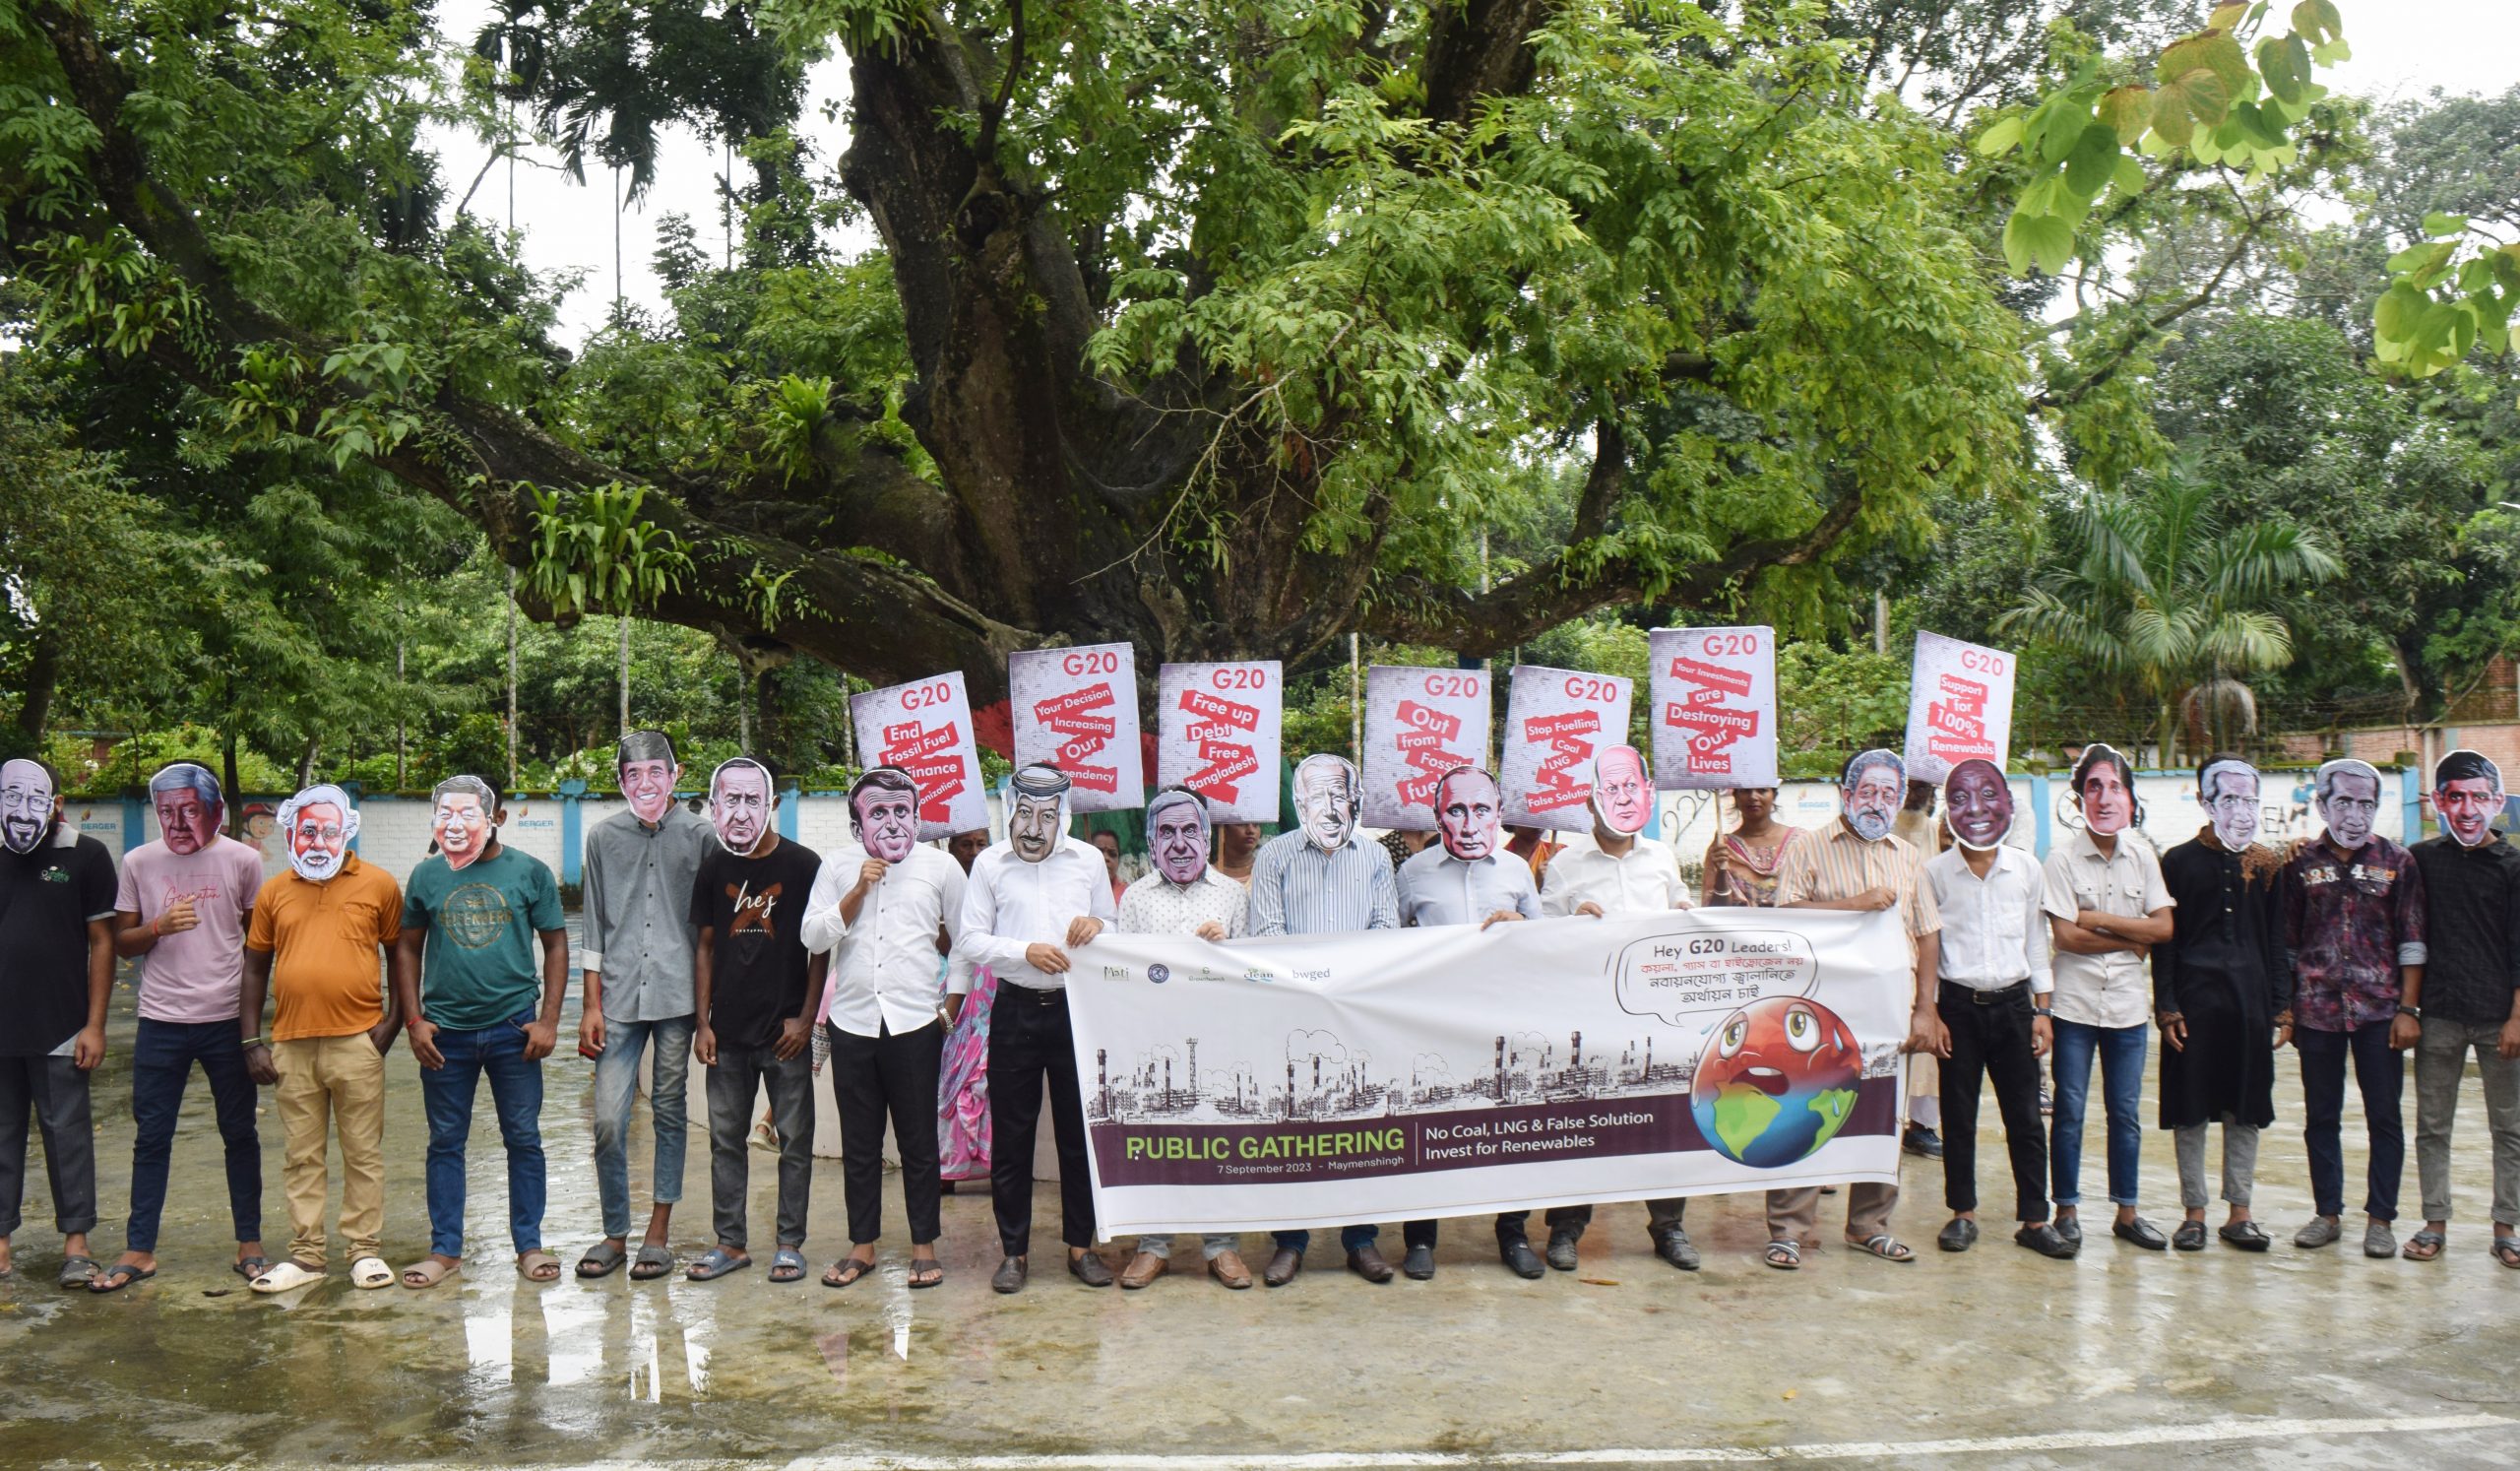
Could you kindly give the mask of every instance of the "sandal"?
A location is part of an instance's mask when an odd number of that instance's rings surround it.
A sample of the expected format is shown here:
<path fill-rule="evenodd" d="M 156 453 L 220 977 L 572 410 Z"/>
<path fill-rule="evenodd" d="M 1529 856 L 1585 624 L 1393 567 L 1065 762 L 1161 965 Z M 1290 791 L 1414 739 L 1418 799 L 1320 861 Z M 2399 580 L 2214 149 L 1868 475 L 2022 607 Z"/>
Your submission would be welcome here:
<path fill-rule="evenodd" d="M 689 1280 L 701 1282 L 714 1280 L 751 1265 L 751 1259 L 722 1247 L 713 1247 L 687 1269 L 685 1275 Z"/>
<path fill-rule="evenodd" d="M 265 1255 L 249 1255 L 233 1262 L 230 1269 L 238 1275 L 250 1282 L 268 1270 L 271 1264 Z"/>
<path fill-rule="evenodd" d="M 934 1258 L 914 1258 L 912 1262 L 907 1281 L 908 1288 L 916 1289 L 932 1288 L 939 1285 L 945 1280 L 941 1262 Z"/>
<path fill-rule="evenodd" d="M 588 1248 L 576 1265 L 576 1275 L 582 1279 L 595 1279 L 607 1276 L 622 1267 L 628 1259 L 624 1248 L 605 1239 Z"/>
<path fill-rule="evenodd" d="M 875 1262 L 851 1257 L 845 1257 L 835 1263 L 821 1278 L 823 1285 L 834 1288 L 846 1288 L 875 1270 Z"/>
<path fill-rule="evenodd" d="M 633 1280 L 646 1281 L 665 1276 L 673 1270 L 675 1263 L 672 1252 L 664 1247 L 653 1244 L 643 1244 L 638 1249 L 629 1273 Z"/>
<path fill-rule="evenodd" d="M 1849 1245 L 1885 1260 L 1900 1263 L 1906 1263 L 1915 1261 L 1915 1250 L 1884 1232 L 1858 1242 L 1850 1237 Z"/>
<path fill-rule="evenodd" d="M 89 1287 L 96 1277 L 98 1270 L 98 1263 L 91 1257 L 83 1255 L 72 1255 L 65 1258 L 61 1271 L 57 1279 L 57 1285 L 65 1289 Z"/>
<path fill-rule="evenodd" d="M 371 1255 L 358 1257 L 350 1265 L 350 1279 L 355 1287 L 365 1290 L 379 1289 L 392 1285 L 395 1279 L 393 1269 L 380 1257 Z"/>
<path fill-rule="evenodd" d="M 2497 1236 L 2493 1240 L 2489 1250 L 2494 1259 L 2507 1268 L 2520 1268 L 2520 1239 L 2512 1236 Z"/>
<path fill-rule="evenodd" d="M 401 1276 L 402 1285 L 409 1289 L 418 1290 L 432 1287 L 460 1271 L 460 1262 L 449 1262 L 430 1255 L 404 1269 Z"/>
<path fill-rule="evenodd" d="M 283 1259 L 253 1279 L 249 1285 L 254 1292 L 267 1295 L 289 1291 L 322 1281 L 325 1274 L 319 1270 L 309 1268 L 291 1259 Z"/>
<path fill-rule="evenodd" d="M 538 1247 L 520 1254 L 517 1258 L 516 1265 L 520 1276 L 529 1281 L 540 1283 L 556 1280 L 560 1273 L 560 1261 L 550 1252 Z"/>
<path fill-rule="evenodd" d="M 136 1282 L 149 1280 L 158 1274 L 155 1268 L 145 1269 L 133 1264 L 119 1263 L 89 1281 L 88 1287 L 91 1292 L 99 1294 L 117 1291 Z"/>
<path fill-rule="evenodd" d="M 797 1248 L 782 1247 L 775 1251 L 771 1269 L 768 1274 L 768 1280 L 774 1283 L 791 1283 L 801 1279 L 806 1269 L 806 1262 Z"/>
<path fill-rule="evenodd" d="M 1779 1240 L 1770 1242 L 1765 1248 L 1765 1263 L 1771 1267 L 1783 1270 L 1797 1270 L 1801 1264 L 1801 1249 L 1799 1242 Z"/>
<path fill-rule="evenodd" d="M 2400 1252 L 2407 1259 L 2420 1262 L 2432 1260 L 2438 1257 L 2446 1246 L 2446 1236 L 2442 1233 L 2420 1229 L 2411 1236 Z M 2509 1238 L 2497 1238 L 2497 1242 L 2507 1242 Z"/>

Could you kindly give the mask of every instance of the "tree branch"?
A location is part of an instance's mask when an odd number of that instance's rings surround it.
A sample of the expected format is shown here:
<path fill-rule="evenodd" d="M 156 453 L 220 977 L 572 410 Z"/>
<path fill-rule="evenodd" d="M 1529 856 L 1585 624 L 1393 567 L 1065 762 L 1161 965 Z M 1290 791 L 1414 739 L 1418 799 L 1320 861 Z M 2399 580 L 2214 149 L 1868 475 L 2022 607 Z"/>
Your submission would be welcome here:
<path fill-rule="evenodd" d="M 1532 84 L 1538 59 L 1529 38 L 1552 14 L 1556 0 L 1438 0 L 1430 9 L 1420 77 L 1426 98 L 1426 116 L 1439 123 L 1462 124 L 1470 121 L 1482 97 L 1521 94 Z"/>

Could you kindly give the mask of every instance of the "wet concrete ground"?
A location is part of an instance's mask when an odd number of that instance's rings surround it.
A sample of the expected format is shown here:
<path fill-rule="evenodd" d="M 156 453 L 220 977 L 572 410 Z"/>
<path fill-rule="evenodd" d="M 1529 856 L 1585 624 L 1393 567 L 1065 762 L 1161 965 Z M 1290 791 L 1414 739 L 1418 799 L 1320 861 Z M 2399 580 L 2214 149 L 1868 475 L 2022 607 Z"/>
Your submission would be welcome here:
<path fill-rule="evenodd" d="M 2280 1242 L 2270 1253 L 2153 1254 L 2098 1237 L 2077 1262 L 2053 1263 L 2012 1246 L 1998 1221 L 1965 1256 L 1930 1249 L 1942 1214 L 1939 1168 L 1912 1159 L 1898 1226 L 1922 1259 L 1897 1267 L 1838 1247 L 1839 1200 L 1824 1201 L 1823 1247 L 1797 1275 L 1764 1268 L 1756 1199 L 1712 1198 L 1690 1211 L 1706 1269 L 1682 1275 L 1649 1255 L 1642 1205 L 1607 1206 L 1583 1244 L 1583 1269 L 1527 1284 L 1497 1265 L 1485 1222 L 1448 1222 L 1436 1280 L 1372 1287 L 1339 1270 L 1334 1239 L 1317 1239 L 1310 1270 L 1288 1290 L 1228 1293 L 1197 1274 L 1191 1249 L 1148 1292 L 1090 1291 L 1056 1270 L 1054 1188 L 1040 1192 L 1040 1274 L 1016 1299 L 987 1291 L 996 1253 L 983 1195 L 946 1200 L 943 1288 L 910 1293 L 899 1200 L 889 1200 L 883 1272 L 845 1291 L 766 1282 L 763 1264 L 719 1283 L 521 1282 L 506 1255 L 502 1162 L 485 1097 L 473 1135 L 468 1274 L 428 1292 L 352 1289 L 337 1239 L 328 1282 L 277 1300 L 253 1296 L 230 1274 L 223 1180 L 206 1088 L 188 1092 L 157 1280 L 102 1298 L 52 1288 L 60 1254 L 38 1168 L 18 1245 L 19 1280 L 0 1290 L 0 1464 L 807 1462 L 829 1467 L 1012 1465 L 1216 1467 L 1655 1463 L 1812 1456 L 1850 1463 L 2151 1466 L 2184 1453 L 2264 1465 L 2520 1465 L 2520 1276 L 2487 1256 L 2488 1144 L 2475 1081 L 2464 1099 L 2452 1250 L 2432 1265 L 2363 1259 L 2357 1216 L 2342 1247 L 2304 1253 L 2288 1243 L 2309 1208 L 2290 1059 L 2261 1163 L 2258 1211 Z M 598 1230 L 591 1158 L 588 1066 L 565 1045 L 548 1065 L 544 1136 L 552 1174 L 546 1243 L 571 1263 Z M 426 1249 L 420 1165 L 425 1136 L 414 1065 L 399 1045 L 390 1067 L 388 1255 L 399 1267 Z M 119 1250 L 128 1173 L 128 991 L 95 1091 L 105 1223 L 94 1240 L 100 1260 Z M 818 1269 L 846 1249 L 840 1169 L 818 1163 L 809 1253 Z M 675 1245 L 686 1260 L 708 1245 L 707 1147 L 696 1120 Z M 2168 1135 L 2147 1132 L 2143 1190 L 2166 1231 L 2178 1214 Z M 275 1255 L 286 1245 L 278 1123 L 265 1096 L 266 1230 Z M 765 1229 L 773 1208 L 772 1155 L 755 1151 L 752 1219 Z M 2001 1199 L 2001 1149 L 1988 1107 L 1980 1186 Z M 2360 1180 L 2360 1114 L 2348 1112 L 2349 1173 Z M 645 1129 L 633 1143 L 635 1192 L 645 1212 Z M 2096 1120 L 2085 1187 L 2100 1183 Z"/>

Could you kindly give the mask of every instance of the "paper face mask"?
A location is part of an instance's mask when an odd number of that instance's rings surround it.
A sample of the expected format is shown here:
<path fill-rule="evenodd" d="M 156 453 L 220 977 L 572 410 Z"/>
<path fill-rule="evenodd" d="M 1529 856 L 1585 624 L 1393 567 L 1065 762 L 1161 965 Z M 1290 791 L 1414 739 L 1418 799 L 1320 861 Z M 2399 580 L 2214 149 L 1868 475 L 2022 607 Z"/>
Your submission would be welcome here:
<path fill-rule="evenodd" d="M 1040 863 L 1058 850 L 1068 827 L 1070 779 L 1063 771 L 1045 764 L 1035 764 L 1016 773 L 1010 789 L 1009 843 L 1019 861 Z"/>
<path fill-rule="evenodd" d="M 1146 815 L 1150 849 L 1155 867 L 1165 879 L 1179 886 L 1198 882 L 1208 867 L 1210 824 L 1205 802 L 1197 794 L 1183 787 L 1162 791 L 1148 804 Z"/>
<path fill-rule="evenodd" d="M 1955 839 L 1966 849 L 1983 853 L 2003 845 L 2014 818 L 2014 800 L 2001 771 L 1990 761 L 1974 757 L 1954 765 L 1943 786 L 1946 822 Z"/>
<path fill-rule="evenodd" d="M 669 736 L 656 730 L 639 730 L 623 736 L 618 744 L 617 774 L 621 792 L 637 819 L 652 826 L 662 821 L 672 803 L 681 770 Z"/>
<path fill-rule="evenodd" d="M 722 763 L 712 775 L 709 809 L 712 825 L 722 845 L 736 857 L 750 858 L 762 845 L 771 831 L 778 800 L 769 769 L 753 758 L 738 756 Z"/>
<path fill-rule="evenodd" d="M 223 819 L 223 800 L 220 785 L 215 776 L 197 763 L 178 762 L 161 769 L 150 781 L 151 800 L 166 849 L 180 858 L 196 854 L 217 835 Z"/>
<path fill-rule="evenodd" d="M 2105 744 L 2092 744 L 2073 768 L 2072 785 L 2086 829 L 2094 835 L 2109 836 L 2121 832 L 2135 820 L 2135 801 L 2131 784 L 2131 766 L 2119 752 Z"/>
<path fill-rule="evenodd" d="M 852 833 L 868 855 L 889 864 L 904 862 L 914 848 L 918 830 L 918 795 L 914 779 L 898 767 L 878 766 L 868 769 L 850 789 L 848 798 Z"/>
<path fill-rule="evenodd" d="M 1349 842 L 1356 827 L 1361 780 L 1356 768 L 1344 758 L 1331 753 L 1315 753 L 1298 764 L 1293 775 L 1294 804 L 1306 838 L 1324 853 L 1335 853 Z"/>
<path fill-rule="evenodd" d="M 46 838 L 55 815 L 58 796 L 54 781 L 45 767 L 36 761 L 22 758 L 0 763 L 0 844 L 20 855 L 32 853 Z"/>
<path fill-rule="evenodd" d="M 2248 761 L 2230 759 L 2211 762 L 2201 769 L 2199 777 L 2199 799 L 2218 842 L 2227 852 L 2238 853 L 2255 841 L 2261 818 L 2260 805 L 2261 776 Z"/>
<path fill-rule="evenodd" d="M 2318 811 L 2335 846 L 2347 852 L 2356 851 L 2370 840 L 2379 803 L 2381 780 L 2375 768 L 2359 760 L 2345 758 L 2325 763 L 2317 769 L 2314 790 Z"/>
<path fill-rule="evenodd" d="M 2460 846 L 2473 848 L 2495 840 L 2490 821 L 2505 805 L 2505 793 L 2497 765 L 2474 750 L 2462 749 L 2447 753 L 2436 767 L 2434 778 L 2434 807 L 2447 832 Z"/>
<path fill-rule="evenodd" d="M 498 804 L 496 793 L 482 778 L 460 775 L 442 782 L 433 791 L 432 830 L 440 853 L 451 868 L 460 871 L 482 857 L 494 837 Z"/>
<path fill-rule="evenodd" d="M 1483 769 L 1466 766 L 1453 769 L 1441 779 L 1433 797 L 1440 838 L 1445 851 L 1454 858 L 1470 863 L 1490 857 L 1495 851 L 1501 811 L 1501 792 L 1495 778 Z"/>
<path fill-rule="evenodd" d="M 1619 745 L 1603 750 L 1596 759 L 1592 803 L 1593 814 L 1604 829 L 1621 836 L 1633 836 L 1643 830 L 1651 816 L 1653 797 L 1644 758 L 1633 746 Z"/>
<path fill-rule="evenodd" d="M 1877 842 L 1889 834 L 1905 794 L 1905 772 L 1903 760 L 1894 752 L 1877 748 L 1854 755 L 1843 770 L 1841 785 L 1842 808 L 1847 825 L 1864 842 Z"/>
<path fill-rule="evenodd" d="M 341 872 L 359 830 L 359 814 L 342 788 L 327 784 L 308 787 L 284 802 L 277 816 L 292 870 L 306 880 L 323 883 Z"/>

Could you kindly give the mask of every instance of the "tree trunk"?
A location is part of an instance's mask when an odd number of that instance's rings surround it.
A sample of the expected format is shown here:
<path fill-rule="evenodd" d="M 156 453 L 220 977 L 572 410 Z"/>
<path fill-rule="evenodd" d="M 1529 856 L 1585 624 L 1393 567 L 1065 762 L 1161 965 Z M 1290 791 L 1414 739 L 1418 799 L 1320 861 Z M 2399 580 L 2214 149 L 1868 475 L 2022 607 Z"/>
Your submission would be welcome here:
<path fill-rule="evenodd" d="M 312 784 L 321 742 L 319 734 L 310 733 L 305 739 L 297 769 L 296 786 L 300 791 Z"/>
<path fill-rule="evenodd" d="M 26 688 L 22 694 L 17 723 L 22 748 L 29 751 L 40 751 L 48 720 L 49 709 L 58 688 L 60 670 L 59 638 L 48 629 L 38 634 L 32 648 Z"/>
<path fill-rule="evenodd" d="M 222 790 L 227 795 L 226 813 L 230 837 L 244 837 L 244 804 L 242 800 L 237 756 L 238 738 L 232 727 L 222 733 Z"/>

